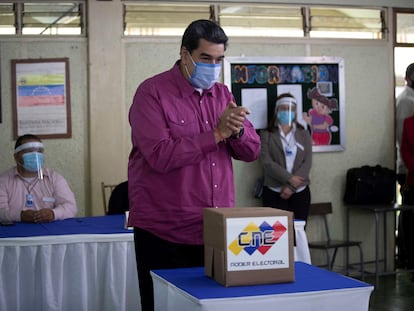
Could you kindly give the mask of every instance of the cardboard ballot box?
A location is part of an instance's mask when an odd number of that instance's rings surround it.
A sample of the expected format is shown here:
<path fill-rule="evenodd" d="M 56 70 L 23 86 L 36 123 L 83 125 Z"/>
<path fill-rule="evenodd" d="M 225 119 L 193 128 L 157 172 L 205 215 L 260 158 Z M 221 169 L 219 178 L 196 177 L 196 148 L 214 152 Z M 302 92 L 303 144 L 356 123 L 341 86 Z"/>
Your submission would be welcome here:
<path fill-rule="evenodd" d="M 205 270 L 205 274 L 226 287 L 231 286 L 291 282 L 295 280 L 294 268 L 293 237 L 293 213 L 283 210 L 265 207 L 248 207 L 244 208 L 204 208 L 204 216 Z"/>

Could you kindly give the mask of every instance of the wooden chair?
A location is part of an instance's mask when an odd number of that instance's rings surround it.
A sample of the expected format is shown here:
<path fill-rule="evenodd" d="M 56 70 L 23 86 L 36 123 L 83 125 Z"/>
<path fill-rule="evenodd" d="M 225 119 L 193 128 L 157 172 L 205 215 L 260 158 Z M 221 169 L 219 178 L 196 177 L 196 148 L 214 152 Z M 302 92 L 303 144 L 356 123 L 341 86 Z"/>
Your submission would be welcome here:
<path fill-rule="evenodd" d="M 101 187 L 103 199 L 103 206 L 105 215 L 109 214 L 108 213 L 108 203 L 110 196 L 117 185 L 118 184 L 106 184 L 103 182 L 101 182 Z"/>
<path fill-rule="evenodd" d="M 332 204 L 329 202 L 325 203 L 315 203 L 310 206 L 309 216 L 314 217 L 321 217 L 323 220 L 326 239 L 321 241 L 312 241 L 308 242 L 310 249 L 314 249 L 321 250 L 325 251 L 326 257 L 326 265 L 329 270 L 332 270 L 334 265 L 338 249 L 342 248 L 344 249 L 348 249 L 356 246 L 359 250 L 360 260 L 359 267 L 361 274 L 361 279 L 364 280 L 364 265 L 362 245 L 361 241 L 334 240 L 332 240 L 330 234 L 327 215 L 332 214 Z M 346 267 L 346 271 L 348 272 L 348 267 Z"/>

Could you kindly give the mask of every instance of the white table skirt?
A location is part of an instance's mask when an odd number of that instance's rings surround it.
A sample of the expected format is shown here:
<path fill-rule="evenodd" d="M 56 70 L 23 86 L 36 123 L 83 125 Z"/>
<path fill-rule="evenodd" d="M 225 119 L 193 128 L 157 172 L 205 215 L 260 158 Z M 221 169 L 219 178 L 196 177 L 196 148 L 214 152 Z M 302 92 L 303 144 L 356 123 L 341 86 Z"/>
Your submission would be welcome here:
<path fill-rule="evenodd" d="M 140 301 L 136 268 L 133 234 L 92 234 L 90 235 L 71 235 L 22 238 L 6 238 L 0 240 L 0 265 L 1 269 L 0 288 L 0 310 L 11 311 L 66 311 L 122 311 L 135 311 L 140 310 Z"/>
<path fill-rule="evenodd" d="M 296 246 L 295 248 L 294 246 L 294 260 L 304 262 L 308 264 L 311 264 L 311 259 L 307 236 L 305 230 L 304 230 L 306 223 L 306 221 L 302 220 L 295 220 L 294 223 Z"/>

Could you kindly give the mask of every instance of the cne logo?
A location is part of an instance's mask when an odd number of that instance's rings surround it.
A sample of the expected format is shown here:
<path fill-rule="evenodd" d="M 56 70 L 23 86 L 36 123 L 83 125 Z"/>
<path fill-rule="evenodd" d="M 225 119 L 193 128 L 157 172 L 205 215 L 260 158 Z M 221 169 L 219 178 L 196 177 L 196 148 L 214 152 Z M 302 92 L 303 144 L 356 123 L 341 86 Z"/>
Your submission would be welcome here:
<path fill-rule="evenodd" d="M 239 255 L 238 254 L 243 251 L 250 255 L 257 251 L 261 253 L 262 255 L 266 254 L 269 250 L 280 238 L 287 230 L 287 229 L 281 222 L 277 221 L 271 226 L 265 221 L 258 227 L 254 222 L 250 222 L 238 235 L 227 248 L 235 255 Z"/>

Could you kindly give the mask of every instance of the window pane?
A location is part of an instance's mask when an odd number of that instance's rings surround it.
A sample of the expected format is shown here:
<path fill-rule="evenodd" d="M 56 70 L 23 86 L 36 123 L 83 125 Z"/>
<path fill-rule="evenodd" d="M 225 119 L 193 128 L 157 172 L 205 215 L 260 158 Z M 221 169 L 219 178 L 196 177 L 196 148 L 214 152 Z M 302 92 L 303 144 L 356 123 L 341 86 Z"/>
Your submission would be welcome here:
<path fill-rule="evenodd" d="M 0 35 L 6 35 L 15 34 L 15 17 L 12 3 L 1 3 L 0 6 Z"/>
<path fill-rule="evenodd" d="M 382 30 L 383 28 L 380 9 L 360 9 L 348 8 L 310 7 L 310 36 L 313 37 L 349 38 L 356 39 L 382 39 L 383 37 Z"/>
<path fill-rule="evenodd" d="M 303 37 L 303 20 L 300 7 L 275 6 L 255 5 L 257 6 L 233 5 L 220 5 L 219 18 L 220 24 L 228 36 L 254 36 L 291 37 Z"/>
<path fill-rule="evenodd" d="M 184 30 L 191 21 L 201 18 L 208 19 L 214 16 L 223 28 L 228 36 L 259 37 L 302 37 L 306 36 L 317 37 L 344 38 L 384 39 L 383 31 L 387 28 L 384 23 L 385 9 L 366 9 L 342 7 L 320 7 L 293 5 L 251 4 L 235 4 L 231 3 L 217 4 L 197 4 L 186 2 L 171 3 L 154 1 L 124 4 L 124 35 L 156 36 L 163 35 L 181 36 Z"/>
<path fill-rule="evenodd" d="M 23 22 L 22 33 L 25 35 L 80 35 L 82 27 L 81 10 L 81 5 L 78 3 L 55 3 L 52 5 L 49 3 L 25 3 L 23 7 Z"/>
<path fill-rule="evenodd" d="M 414 13 L 397 13 L 396 16 L 396 42 L 399 43 L 414 43 Z"/>
<path fill-rule="evenodd" d="M 395 73 L 396 93 L 397 97 L 401 92 L 406 83 L 405 78 L 406 69 L 409 64 L 414 63 L 414 47 L 396 47 L 394 50 L 394 61 L 395 67 L 394 71 Z"/>
<path fill-rule="evenodd" d="M 124 23 L 125 27 L 124 31 L 124 35 L 156 36 L 160 36 L 164 35 L 169 36 L 182 36 L 185 29 L 194 19 L 209 19 L 210 16 L 209 5 L 185 4 L 168 4 L 164 3 L 140 4 L 124 4 Z"/>

